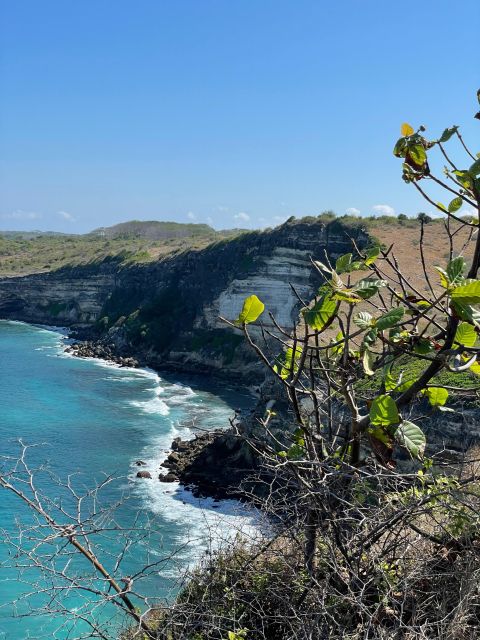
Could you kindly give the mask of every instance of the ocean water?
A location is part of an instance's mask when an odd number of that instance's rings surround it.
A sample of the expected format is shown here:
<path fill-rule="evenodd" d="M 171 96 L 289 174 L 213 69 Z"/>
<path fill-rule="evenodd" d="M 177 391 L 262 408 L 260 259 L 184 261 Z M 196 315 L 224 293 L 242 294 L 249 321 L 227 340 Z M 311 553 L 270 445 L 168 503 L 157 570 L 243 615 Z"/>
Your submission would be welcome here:
<path fill-rule="evenodd" d="M 218 545 L 241 531 L 243 536 L 254 535 L 257 514 L 233 501 L 198 500 L 176 484 L 159 483 L 156 477 L 174 436 L 191 436 L 192 430 L 226 426 L 236 407 L 245 409 L 252 404 L 252 397 L 221 385 L 200 388 L 199 381 L 164 378 L 149 370 L 119 368 L 94 359 L 80 360 L 63 353 L 64 336 L 61 332 L 14 322 L 0 321 L 0 469 L 11 469 L 21 450 L 20 440 L 27 445 L 26 460 L 37 472 L 38 485 L 51 501 L 46 503 L 63 523 L 73 522 L 75 501 L 70 492 L 56 483 L 70 478 L 71 489 L 79 495 L 91 490 L 95 483 L 106 482 L 102 490 L 84 501 L 82 516 L 95 509 L 95 527 L 110 529 L 92 537 L 106 565 L 118 577 L 135 575 L 140 565 L 151 563 L 147 576 L 134 580 L 135 590 L 150 597 L 150 603 L 171 599 L 178 588 L 185 570 L 205 554 L 211 545 Z M 45 530 L 39 529 L 29 508 L 7 490 L 0 489 L 0 640 L 96 637 L 89 622 L 83 619 L 91 610 L 89 594 L 70 588 L 73 584 L 46 579 L 28 558 L 18 554 L 9 542 L 17 543 L 18 526 L 24 531 L 23 547 L 31 548 Z M 45 566 L 62 569 L 75 578 L 92 574 L 84 559 L 74 556 L 54 560 L 49 555 L 49 547 L 38 548 Z M 92 619 L 113 635 L 121 621 L 113 605 L 99 605 L 94 610 Z M 144 460 L 153 480 L 135 479 L 137 460 Z M 130 549 L 123 548 L 126 538 L 136 541 Z M 123 551 L 121 568 L 115 569 L 115 561 Z M 50 614 L 43 616 L 43 608 L 49 599 Z M 97 580 L 91 580 L 92 589 L 102 586 Z"/>

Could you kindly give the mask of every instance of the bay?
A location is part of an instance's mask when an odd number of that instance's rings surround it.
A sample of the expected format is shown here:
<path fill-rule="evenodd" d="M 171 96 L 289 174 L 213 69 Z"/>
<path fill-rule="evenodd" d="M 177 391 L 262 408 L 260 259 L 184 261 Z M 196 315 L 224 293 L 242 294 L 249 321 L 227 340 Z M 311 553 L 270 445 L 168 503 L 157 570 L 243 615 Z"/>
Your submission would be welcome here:
<path fill-rule="evenodd" d="M 21 448 L 19 441 L 35 447 L 27 449 L 27 457 L 32 466 L 47 463 L 47 470 L 63 480 L 71 474 L 73 486 L 85 488 L 112 477 L 101 494 L 100 504 L 105 508 L 120 502 L 115 518 L 126 531 L 138 516 L 137 525 L 143 531 L 149 526 L 154 533 L 125 555 L 122 571 L 133 575 L 142 562 L 153 561 L 158 563 L 138 587 L 155 602 L 171 601 L 178 589 L 179 580 L 186 568 L 199 560 L 212 543 L 219 544 L 241 530 L 245 536 L 254 531 L 255 513 L 233 501 L 198 500 L 176 484 L 160 483 L 156 478 L 173 438 L 191 436 L 195 428 L 207 429 L 227 426 L 235 407 L 246 408 L 252 405 L 251 396 L 220 384 L 198 379 L 183 379 L 161 376 L 151 370 L 118 368 L 98 360 L 73 358 L 63 352 L 64 334 L 60 331 L 0 320 L 0 456 L 3 469 L 11 467 Z M 42 578 L 35 568 L 20 573 L 5 536 L 0 542 L 0 640 L 86 637 L 93 632 L 79 617 L 89 606 L 85 595 L 73 591 L 61 595 L 51 608 L 55 612 L 45 616 L 40 614 L 46 595 L 41 593 Z M 18 518 L 27 527 L 32 521 L 28 508 L 12 494 L 0 488 L 0 524 L 6 537 L 16 535 Z M 110 605 L 99 609 L 93 616 L 113 634 L 122 621 Z M 125 536 L 107 535 L 103 544 L 107 565 L 112 565 L 124 542 Z M 51 495 L 54 480 L 43 471 L 39 476 L 40 488 Z M 146 462 L 141 468 L 151 472 L 153 480 L 136 480 L 137 460 Z M 75 557 L 74 568 L 78 575 L 87 573 L 89 569 Z M 62 606 L 79 615 L 68 618 L 63 615 Z M 21 596 L 30 590 L 31 594 L 25 602 Z"/>

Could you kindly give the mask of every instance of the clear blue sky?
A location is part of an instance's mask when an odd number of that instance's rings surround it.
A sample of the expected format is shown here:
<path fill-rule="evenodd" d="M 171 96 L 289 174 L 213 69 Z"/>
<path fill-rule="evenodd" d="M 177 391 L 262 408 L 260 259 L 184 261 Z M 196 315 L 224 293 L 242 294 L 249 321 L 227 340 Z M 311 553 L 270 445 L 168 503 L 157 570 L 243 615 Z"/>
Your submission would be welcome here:
<path fill-rule="evenodd" d="M 341 215 L 351 207 L 369 216 L 379 204 L 410 215 L 427 209 L 412 189 L 401 181 L 399 161 L 390 154 L 402 121 L 427 125 L 433 137 L 449 124 L 461 124 L 468 139 L 479 143 L 480 122 L 472 120 L 476 91 L 480 86 L 480 0 L 464 0 L 458 8 L 451 0 L 396 1 L 392 0 L 85 0 L 0 0 L 0 229 L 49 229 L 80 232 L 132 218 L 211 222 L 217 228 L 273 225 L 291 215 L 312 215 L 331 208 Z"/>

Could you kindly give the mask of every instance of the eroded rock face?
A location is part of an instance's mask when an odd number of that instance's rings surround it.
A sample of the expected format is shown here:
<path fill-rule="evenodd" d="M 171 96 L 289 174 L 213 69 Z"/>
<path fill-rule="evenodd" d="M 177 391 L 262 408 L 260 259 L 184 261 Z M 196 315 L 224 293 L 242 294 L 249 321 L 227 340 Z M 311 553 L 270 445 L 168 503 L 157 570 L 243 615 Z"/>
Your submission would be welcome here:
<path fill-rule="evenodd" d="M 324 259 L 326 251 L 332 259 L 351 250 L 350 236 L 354 236 L 357 245 L 362 248 L 369 242 L 368 236 L 360 227 L 346 230 L 338 221 L 328 224 L 314 221 L 285 224 L 269 232 L 255 232 L 214 244 L 200 251 L 191 251 L 151 263 L 126 266 L 111 259 L 100 264 L 59 270 L 51 273 L 0 279 L 0 317 L 39 323 L 70 326 L 90 331 L 104 345 L 114 344 L 118 357 L 136 357 L 141 363 L 160 368 L 171 368 L 200 373 L 213 373 L 250 383 L 263 377 L 263 370 L 239 332 L 228 327 L 218 319 L 220 315 L 233 320 L 240 311 L 245 298 L 254 293 L 263 300 L 267 308 L 284 328 L 290 329 L 301 305 L 291 288 L 292 284 L 301 298 L 311 299 L 320 283 L 310 264 L 310 258 Z M 268 312 L 261 319 L 271 326 Z"/>

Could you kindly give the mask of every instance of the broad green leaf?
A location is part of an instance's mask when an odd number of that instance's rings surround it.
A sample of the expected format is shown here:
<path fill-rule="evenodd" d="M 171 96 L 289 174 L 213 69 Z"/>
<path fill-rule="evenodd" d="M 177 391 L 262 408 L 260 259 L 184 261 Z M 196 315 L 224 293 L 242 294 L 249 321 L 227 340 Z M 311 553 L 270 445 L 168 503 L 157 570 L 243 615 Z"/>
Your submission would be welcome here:
<path fill-rule="evenodd" d="M 393 153 L 395 157 L 400 158 L 405 157 L 406 152 L 407 148 L 407 142 L 405 138 L 406 137 L 401 137 L 394 146 Z"/>
<path fill-rule="evenodd" d="M 471 189 L 472 185 L 473 176 L 471 175 L 469 171 L 458 170 L 454 170 L 453 173 L 456 177 L 459 183 L 460 182 L 461 183 L 463 187 L 467 189 Z"/>
<path fill-rule="evenodd" d="M 366 332 L 363 339 L 363 343 L 366 345 L 373 345 L 376 341 L 378 337 L 378 331 L 376 327 L 372 327 L 369 331 Z"/>
<path fill-rule="evenodd" d="M 384 380 L 385 390 L 387 391 L 391 391 L 395 389 L 396 389 L 398 382 L 391 372 L 391 367 L 389 366 L 384 368 Z"/>
<path fill-rule="evenodd" d="M 364 270 L 366 265 L 365 264 L 363 261 L 353 261 L 350 265 L 350 272 L 353 271 Z"/>
<path fill-rule="evenodd" d="M 391 328 L 398 324 L 402 320 L 404 313 L 404 307 L 399 306 L 393 308 L 383 315 L 376 319 L 375 325 L 378 330 L 383 330 Z"/>
<path fill-rule="evenodd" d="M 462 206 L 463 205 L 463 201 L 461 197 L 456 197 L 450 202 L 448 206 L 448 210 L 450 213 L 454 213 L 459 210 Z"/>
<path fill-rule="evenodd" d="M 350 303 L 355 304 L 361 301 L 362 299 L 358 294 L 358 292 L 353 289 L 343 289 L 341 290 L 336 290 L 334 294 L 334 298 L 338 300 L 344 301 Z"/>
<path fill-rule="evenodd" d="M 388 426 L 398 424 L 400 421 L 398 410 L 395 402 L 389 395 L 381 395 L 374 399 L 371 405 L 369 413 L 371 425 L 375 427 Z"/>
<path fill-rule="evenodd" d="M 426 338 L 420 338 L 415 344 L 413 348 L 414 352 L 418 354 L 423 355 L 430 353 L 433 349 L 434 348 L 431 342 L 431 341 Z"/>
<path fill-rule="evenodd" d="M 302 351 L 301 347 L 297 346 L 296 348 L 295 359 L 292 347 L 288 347 L 283 355 L 279 357 L 280 362 L 273 367 L 277 374 L 284 380 L 291 376 L 292 374 L 295 375 L 298 370 L 298 361 L 301 355 Z"/>
<path fill-rule="evenodd" d="M 263 312 L 265 307 L 263 303 L 259 299 L 256 295 L 252 295 L 247 298 L 244 302 L 242 310 L 237 319 L 234 323 L 240 325 L 244 324 L 248 324 L 256 321 Z"/>
<path fill-rule="evenodd" d="M 480 329 L 480 312 L 473 307 L 467 304 L 463 304 L 460 302 L 452 301 L 452 307 L 456 314 L 460 319 L 472 324 L 476 327 Z"/>
<path fill-rule="evenodd" d="M 429 402 L 431 406 L 441 406 L 445 405 L 448 398 L 449 394 L 447 390 L 441 387 L 428 387 L 422 391 L 422 395 L 428 398 Z"/>
<path fill-rule="evenodd" d="M 458 128 L 458 126 L 454 126 L 444 130 L 439 140 L 440 143 L 446 142 L 454 135 Z"/>
<path fill-rule="evenodd" d="M 353 321 L 356 325 L 362 329 L 366 329 L 372 326 L 372 316 L 369 312 L 362 311 L 354 316 Z"/>
<path fill-rule="evenodd" d="M 440 274 L 440 280 L 441 286 L 446 289 L 450 286 L 449 278 L 446 271 L 442 268 L 438 266 L 436 266 L 432 267 Z"/>
<path fill-rule="evenodd" d="M 374 368 L 373 368 L 375 360 L 375 356 L 367 347 L 363 353 L 362 360 L 363 368 L 366 375 L 370 376 L 374 376 Z"/>
<path fill-rule="evenodd" d="M 447 276 L 450 284 L 459 284 L 463 280 L 463 276 L 466 266 L 465 259 L 461 256 L 459 256 L 454 258 L 448 263 L 446 271 Z"/>
<path fill-rule="evenodd" d="M 436 205 L 437 207 L 446 213 L 448 212 L 448 211 L 444 204 L 440 202 L 437 202 Z"/>
<path fill-rule="evenodd" d="M 480 375 L 480 363 L 477 361 L 470 366 L 469 371 L 475 374 L 476 375 Z"/>
<path fill-rule="evenodd" d="M 462 345 L 466 347 L 472 347 L 475 345 L 477 338 L 477 334 L 474 328 L 470 323 L 462 322 L 458 327 L 455 336 L 455 343 Z"/>
<path fill-rule="evenodd" d="M 366 255 L 365 260 L 364 262 L 366 266 L 369 266 L 374 263 L 379 256 L 380 254 L 380 245 L 379 247 L 378 245 L 366 250 L 365 255 Z"/>
<path fill-rule="evenodd" d="M 469 173 L 473 175 L 474 176 L 476 176 L 480 174 L 480 159 L 477 159 L 469 168 Z"/>
<path fill-rule="evenodd" d="M 411 125 L 407 123 L 403 123 L 401 126 L 401 135 L 404 137 L 410 136 L 414 134 L 414 130 L 411 126 Z"/>
<path fill-rule="evenodd" d="M 357 282 L 353 288 L 354 292 L 363 299 L 369 299 L 378 292 L 380 287 L 386 286 L 387 282 L 383 280 L 371 278 L 366 278 Z"/>
<path fill-rule="evenodd" d="M 336 300 L 335 302 L 330 295 L 324 295 L 312 308 L 304 311 L 304 319 L 308 326 L 315 330 L 319 331 L 323 330 L 325 326 L 335 314 L 337 306 Z"/>
<path fill-rule="evenodd" d="M 349 272 L 352 259 L 352 254 L 348 253 L 339 257 L 336 261 L 335 269 L 337 273 L 341 274 L 342 273 Z"/>
<path fill-rule="evenodd" d="M 399 393 L 402 393 L 412 386 L 412 384 L 416 381 L 416 377 L 412 374 L 405 375 L 405 371 L 400 374 L 399 380 L 397 386 L 395 390 Z"/>
<path fill-rule="evenodd" d="M 460 303 L 465 305 L 476 304 L 480 303 L 480 281 L 476 280 L 468 283 L 457 287 L 452 291 L 451 295 L 452 301 L 456 303 Z"/>
<path fill-rule="evenodd" d="M 331 347 L 331 353 L 334 355 L 340 355 L 343 353 L 345 346 L 344 338 L 344 334 L 340 331 L 339 331 L 336 336 L 334 340 L 331 341 L 332 344 L 340 343 L 333 347 Z"/>
<path fill-rule="evenodd" d="M 395 438 L 402 447 L 406 448 L 412 457 L 421 459 L 424 454 L 426 443 L 426 439 L 422 430 L 416 425 L 410 421 L 404 420 L 395 431 Z"/>
<path fill-rule="evenodd" d="M 418 144 L 417 145 L 413 145 L 409 147 L 408 152 L 409 156 L 418 167 L 423 167 L 426 161 L 427 157 L 425 150 L 422 145 Z"/>

